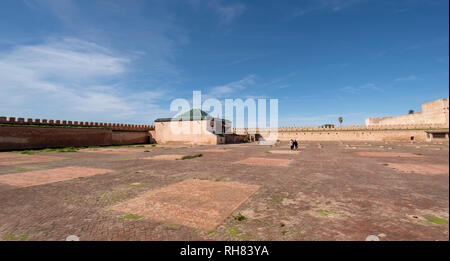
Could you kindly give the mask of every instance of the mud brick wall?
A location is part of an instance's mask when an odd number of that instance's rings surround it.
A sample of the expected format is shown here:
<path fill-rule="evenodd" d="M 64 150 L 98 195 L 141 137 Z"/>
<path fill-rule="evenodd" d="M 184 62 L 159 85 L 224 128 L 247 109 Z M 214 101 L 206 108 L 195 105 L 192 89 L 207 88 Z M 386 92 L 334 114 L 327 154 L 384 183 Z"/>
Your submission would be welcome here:
<path fill-rule="evenodd" d="M 135 131 L 134 132 L 130 131 L 112 131 L 112 145 L 123 145 L 136 144 L 151 143 L 150 136 L 149 132 Z"/>
<path fill-rule="evenodd" d="M 110 130 L 98 128 L 62 128 L 40 127 L 18 126 L 0 126 L 0 150 L 9 150 L 32 149 L 46 148 L 67 147 L 96 146 L 112 144 L 112 131 Z"/>
<path fill-rule="evenodd" d="M 309 141 L 395 141 L 406 141 L 412 139 L 416 141 L 423 141 L 427 140 L 427 131 L 442 131 L 444 132 L 449 130 L 449 126 L 445 124 L 407 124 L 405 125 L 364 126 L 366 125 L 350 126 L 342 126 L 329 128 L 320 126 L 314 127 L 289 127 L 250 129 L 233 129 L 236 134 L 243 135 L 247 133 L 256 134 L 265 139 L 270 139 L 270 132 L 278 132 L 278 140 L 288 140 L 293 139 Z"/>
<path fill-rule="evenodd" d="M 95 146 L 110 145 L 125 145 L 149 143 L 153 143 L 150 132 L 155 130 L 154 126 L 150 125 L 145 125 L 123 124 L 74 121 L 38 119 L 27 119 L 21 118 L 0 116 L 0 151 L 11 150 L 69 147 Z"/>

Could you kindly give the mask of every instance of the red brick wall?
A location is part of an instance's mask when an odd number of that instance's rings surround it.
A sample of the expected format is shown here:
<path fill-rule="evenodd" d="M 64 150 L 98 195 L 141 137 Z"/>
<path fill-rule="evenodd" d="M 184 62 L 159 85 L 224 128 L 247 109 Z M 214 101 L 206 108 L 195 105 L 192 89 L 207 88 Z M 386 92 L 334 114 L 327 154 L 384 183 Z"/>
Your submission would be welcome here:
<path fill-rule="evenodd" d="M 136 144 L 149 143 L 149 142 L 148 138 L 149 134 L 148 132 L 141 132 L 121 131 L 113 131 L 112 134 L 112 145 L 121 145 Z"/>
<path fill-rule="evenodd" d="M 123 145 L 130 144 L 147 143 L 147 139 L 148 131 L 113 131 L 109 129 L 95 128 L 72 128 L 17 126 L 0 126 L 0 150 L 9 150 L 32 149 L 59 147 L 72 147 L 89 146 L 112 145 Z"/>

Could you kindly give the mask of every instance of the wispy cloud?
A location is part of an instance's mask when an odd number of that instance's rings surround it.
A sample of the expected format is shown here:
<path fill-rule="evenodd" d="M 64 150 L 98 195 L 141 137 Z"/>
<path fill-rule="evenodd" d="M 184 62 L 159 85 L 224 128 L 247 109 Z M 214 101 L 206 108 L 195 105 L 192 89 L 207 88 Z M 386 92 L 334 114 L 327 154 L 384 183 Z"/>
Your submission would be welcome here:
<path fill-rule="evenodd" d="M 303 2 L 304 6 L 300 8 L 296 8 L 288 17 L 288 20 L 290 20 L 307 14 L 324 11 L 333 12 L 338 12 L 349 7 L 360 3 L 365 1 L 363 0 L 315 0 L 313 1 L 309 1 Z"/>
<path fill-rule="evenodd" d="M 238 81 L 231 82 L 223 85 L 217 86 L 210 88 L 207 94 L 208 97 L 213 98 L 221 98 L 226 97 L 234 93 L 236 93 L 244 90 L 250 86 L 254 85 L 255 83 L 255 76 L 253 75 L 249 75 Z"/>
<path fill-rule="evenodd" d="M 229 65 L 234 65 L 247 62 L 253 60 L 254 60 L 260 57 L 261 56 L 249 56 L 241 58 L 240 58 L 232 61 L 226 64 Z"/>
<path fill-rule="evenodd" d="M 296 73 L 295 72 L 291 72 L 286 75 L 284 75 L 280 77 L 274 79 L 268 82 L 261 84 L 261 87 L 265 87 L 272 86 L 279 84 L 292 77 L 296 75 Z M 277 87 L 279 88 L 286 88 L 290 86 L 290 84 L 282 84 Z"/>
<path fill-rule="evenodd" d="M 419 79 L 416 75 L 410 75 L 406 77 L 401 77 L 394 80 L 396 81 L 413 81 Z"/>
<path fill-rule="evenodd" d="M 192 6 L 197 9 L 202 8 L 200 7 L 205 7 L 219 16 L 220 23 L 226 25 L 230 24 L 244 13 L 246 9 L 246 5 L 241 3 L 237 3 L 229 4 L 222 0 L 206 0 L 208 1 L 200 0 L 191 0 L 190 2 Z"/>
<path fill-rule="evenodd" d="M 418 42 L 409 46 L 404 49 L 407 51 L 411 51 L 424 48 L 432 48 L 440 46 L 447 45 L 448 47 L 449 41 L 449 37 L 447 36 L 445 37 L 441 37 L 433 39 L 429 39 Z"/>
<path fill-rule="evenodd" d="M 121 75 L 126 73 L 126 66 L 131 62 L 129 58 L 94 43 L 71 38 L 65 39 L 53 39 L 43 43 L 35 45 L 18 46 L 7 52 L 0 53 L 0 92 L 9 99 L 4 99 L 0 106 L 0 112 L 13 116 L 44 117 L 58 118 L 64 116 L 72 120 L 112 120 L 130 122 L 138 116 L 142 117 L 142 113 L 160 110 L 154 102 L 163 95 L 165 91 L 159 90 L 138 93 L 128 90 L 121 85 Z"/>
<path fill-rule="evenodd" d="M 366 83 L 366 84 L 359 86 L 354 87 L 352 86 L 346 86 L 340 89 L 340 91 L 352 94 L 358 94 L 365 90 L 379 91 L 383 91 L 384 90 L 378 87 L 373 83 Z"/>

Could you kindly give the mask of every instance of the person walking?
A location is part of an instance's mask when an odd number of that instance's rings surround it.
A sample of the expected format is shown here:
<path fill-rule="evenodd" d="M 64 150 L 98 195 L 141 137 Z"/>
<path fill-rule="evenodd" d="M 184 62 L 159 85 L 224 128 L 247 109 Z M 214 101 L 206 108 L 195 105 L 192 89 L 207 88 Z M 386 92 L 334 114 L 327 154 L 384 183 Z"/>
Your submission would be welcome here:
<path fill-rule="evenodd" d="M 293 144 L 294 146 L 294 150 L 296 150 L 297 152 L 298 148 L 298 144 L 297 140 L 294 140 Z"/>
<path fill-rule="evenodd" d="M 294 142 L 291 138 L 290 143 L 290 149 L 293 150 L 294 146 Z"/>

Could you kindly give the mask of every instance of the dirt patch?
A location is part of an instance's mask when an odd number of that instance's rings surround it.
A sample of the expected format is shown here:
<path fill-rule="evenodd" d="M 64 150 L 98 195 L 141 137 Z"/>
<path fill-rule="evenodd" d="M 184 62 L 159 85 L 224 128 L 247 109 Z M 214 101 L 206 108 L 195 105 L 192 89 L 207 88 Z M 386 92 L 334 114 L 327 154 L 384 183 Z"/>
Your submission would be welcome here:
<path fill-rule="evenodd" d="M 114 206 L 110 209 L 126 213 L 130 213 L 160 221 L 173 223 L 208 231 L 214 230 L 227 217 L 253 194 L 260 188 L 256 185 L 250 185 L 232 182 L 221 182 L 205 180 L 189 179 L 157 190 L 148 192 L 138 197 Z"/>
<path fill-rule="evenodd" d="M 169 155 L 157 155 L 152 157 L 148 157 L 142 158 L 140 159 L 144 159 L 161 160 L 175 160 L 180 159 L 185 155 L 178 155 L 173 154 Z"/>
<path fill-rule="evenodd" d="M 263 158 L 252 157 L 239 161 L 238 161 L 234 163 L 243 164 L 255 165 L 272 166 L 288 166 L 291 161 L 292 160 L 280 159 L 273 159 Z"/>
<path fill-rule="evenodd" d="M 426 174 L 449 174 L 449 166 L 447 165 L 435 164 L 421 164 L 399 163 L 387 163 L 387 166 L 397 170 L 400 171 L 409 173 Z"/>
<path fill-rule="evenodd" d="M 270 150 L 269 152 L 273 154 L 299 154 L 299 151 L 283 150 Z"/>
<path fill-rule="evenodd" d="M 36 163 L 54 161 L 58 160 L 62 160 L 64 158 L 49 156 L 30 155 L 15 153 L 0 153 L 0 166 L 4 166 L 21 164 Z"/>
<path fill-rule="evenodd" d="M 368 157 L 393 157 L 393 158 L 397 157 L 416 158 L 424 158 L 422 157 L 424 156 L 411 153 L 404 153 L 386 152 L 357 152 L 358 155 Z"/>
<path fill-rule="evenodd" d="M 83 177 L 85 177 L 112 172 L 112 170 L 104 169 L 87 168 L 79 167 L 66 167 L 64 168 L 60 168 L 45 170 L 33 171 L 22 173 L 17 173 L 0 175 L 0 183 L 6 184 L 11 186 L 24 187 L 34 186 L 44 184 L 51 183 Z"/>
<path fill-rule="evenodd" d="M 219 153 L 228 152 L 232 150 L 230 149 L 204 149 L 206 150 L 202 150 L 202 152 L 215 152 Z"/>
<path fill-rule="evenodd" d="M 81 152 L 96 153 L 115 154 L 127 154 L 144 152 L 144 149 L 123 148 L 111 149 L 105 149 L 99 148 L 101 149 L 84 149 L 79 151 Z"/>

